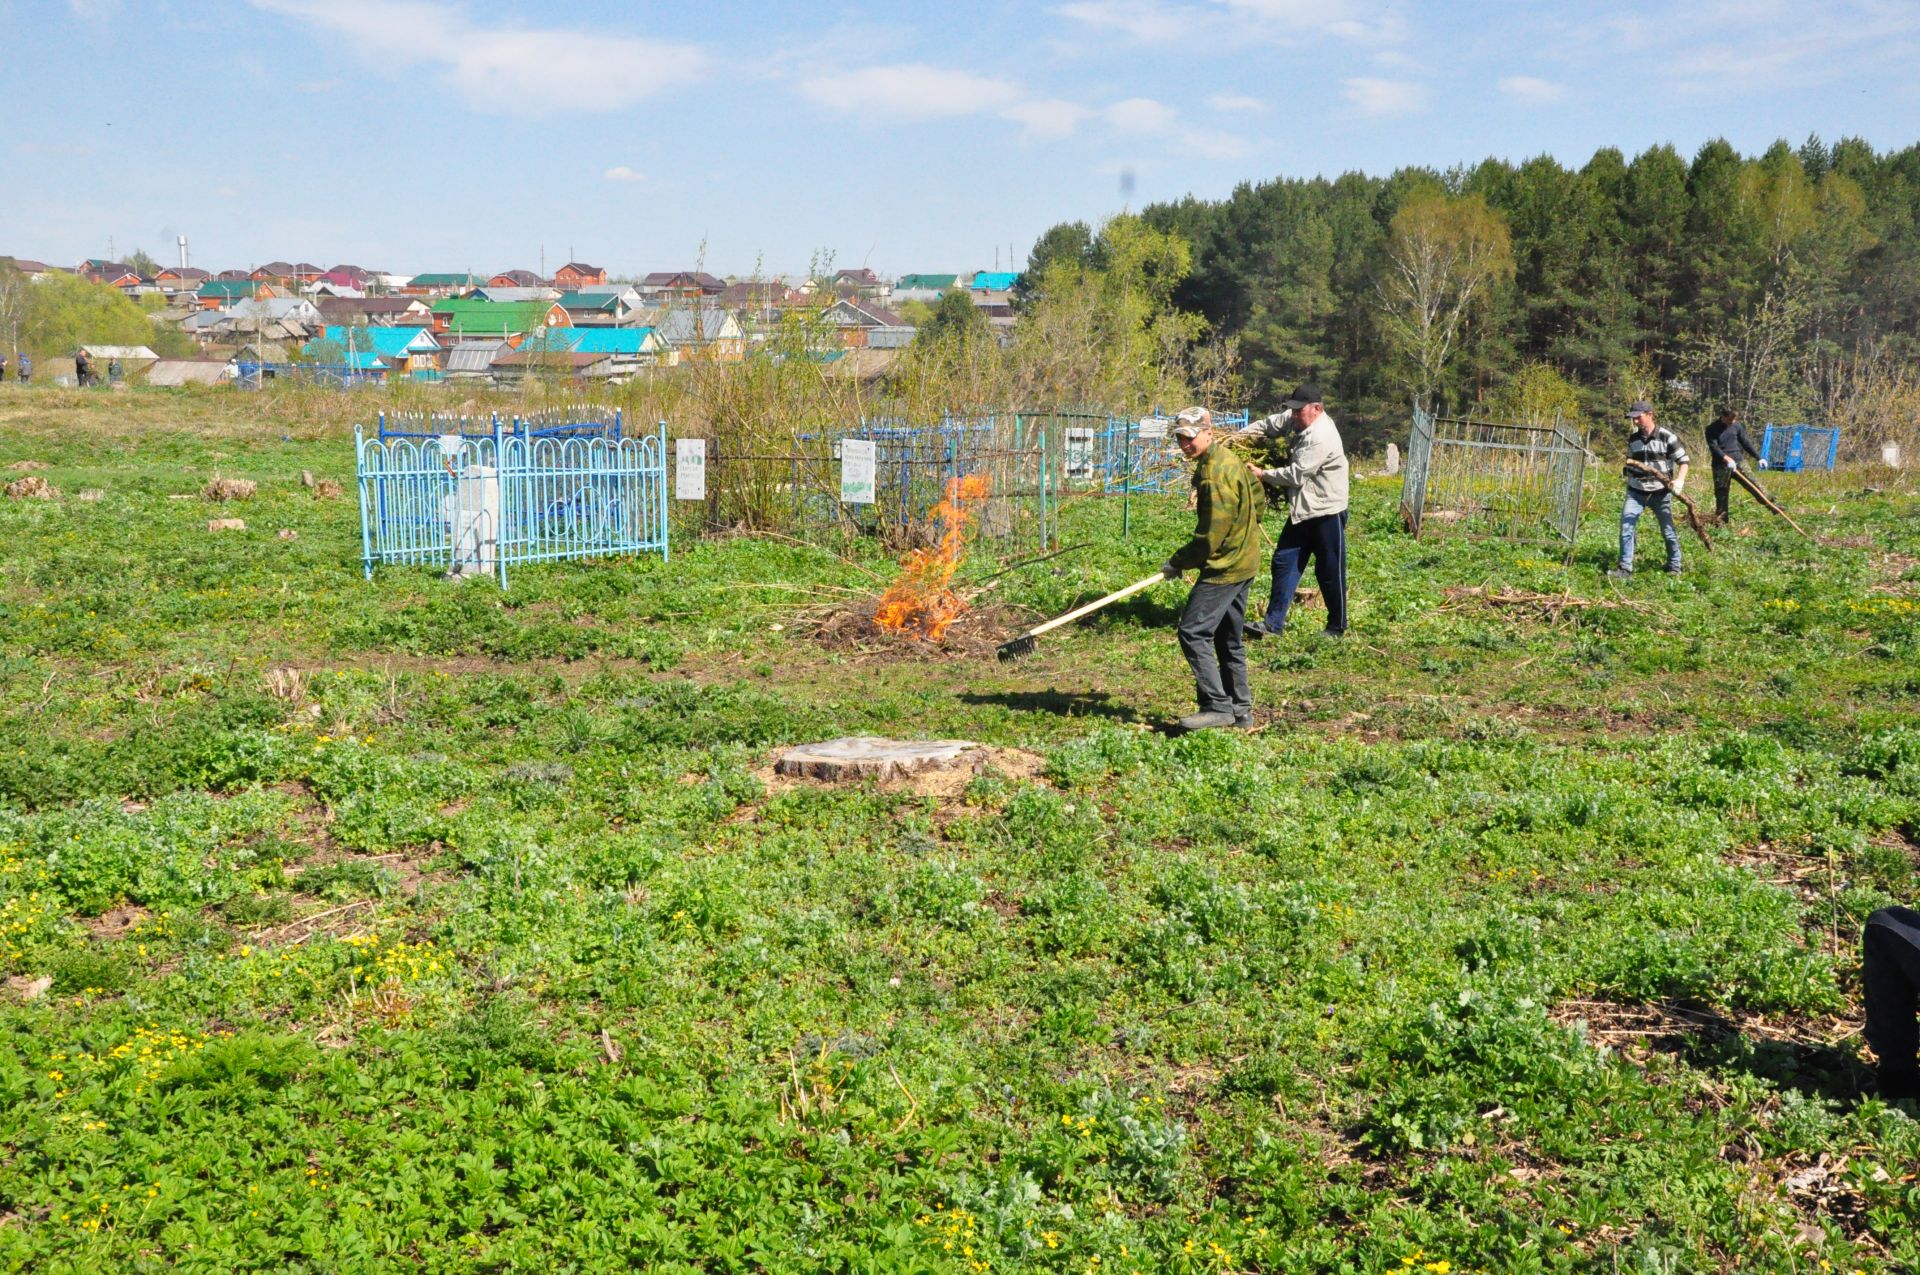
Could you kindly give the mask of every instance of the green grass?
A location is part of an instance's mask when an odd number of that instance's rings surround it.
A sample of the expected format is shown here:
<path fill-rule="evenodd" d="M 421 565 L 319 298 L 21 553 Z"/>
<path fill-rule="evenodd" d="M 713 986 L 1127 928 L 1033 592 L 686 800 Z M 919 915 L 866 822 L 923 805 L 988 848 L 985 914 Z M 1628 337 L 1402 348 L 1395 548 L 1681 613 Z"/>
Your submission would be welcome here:
<path fill-rule="evenodd" d="M 1608 586 L 1615 484 L 1603 475 L 1573 567 L 1509 545 L 1408 540 L 1394 518 L 1395 483 L 1360 484 L 1353 523 L 1354 635 L 1338 645 L 1296 636 L 1254 650 L 1262 732 L 1172 739 L 1150 728 L 1190 709 L 1171 584 L 1043 643 L 1028 662 L 860 656 L 806 637 L 806 613 L 888 570 L 878 550 L 681 536 L 672 559 L 521 570 L 510 592 L 400 571 L 361 580 L 349 445 L 340 431 L 272 418 L 272 399 L 41 393 L 0 396 L 0 466 L 38 459 L 63 499 L 0 503 L 0 972 L 0 1264 L 32 1271 L 1253 1271 L 1898 1270 L 1918 1264 L 1920 1123 L 1861 1095 L 1855 938 L 1869 910 L 1915 896 L 1920 817 L 1920 595 L 1912 486 L 1848 475 L 1773 479 L 1805 526 L 1858 547 L 1813 547 L 1753 510 L 1684 576 Z M 1038 777 L 986 772 L 951 799 L 869 788 L 769 787 L 759 773 L 774 746 L 855 732 L 968 737 L 1042 756 Z M 1065 539 L 1091 546 L 1003 578 L 992 598 L 1045 614 L 1148 572 L 1186 529 L 1178 502 L 1141 501 L 1126 543 L 1110 502 L 1071 504 Z M 1633 602 L 1546 617 L 1446 596 L 1466 584 Z M 214 471 L 261 482 L 242 531 L 210 534 L 197 490 Z M 348 499 L 316 502 L 296 481 L 302 468 L 348 483 Z"/>

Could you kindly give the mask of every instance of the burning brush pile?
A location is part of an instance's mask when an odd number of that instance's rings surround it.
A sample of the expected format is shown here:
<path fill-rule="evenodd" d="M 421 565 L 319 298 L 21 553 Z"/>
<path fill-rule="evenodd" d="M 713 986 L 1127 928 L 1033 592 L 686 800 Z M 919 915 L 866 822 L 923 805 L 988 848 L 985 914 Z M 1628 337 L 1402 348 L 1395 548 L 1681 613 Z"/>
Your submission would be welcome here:
<path fill-rule="evenodd" d="M 979 599 L 994 587 L 956 588 L 954 578 L 965 557 L 967 536 L 991 487 L 987 476 L 975 474 L 948 479 L 943 498 L 930 513 L 929 526 L 933 542 L 905 553 L 897 576 L 876 599 L 865 597 L 834 609 L 815 627 L 814 636 L 825 645 L 869 652 L 925 653 L 932 650 L 979 655 L 991 651 L 1017 621 L 1006 616 L 1004 608 L 979 606 Z"/>

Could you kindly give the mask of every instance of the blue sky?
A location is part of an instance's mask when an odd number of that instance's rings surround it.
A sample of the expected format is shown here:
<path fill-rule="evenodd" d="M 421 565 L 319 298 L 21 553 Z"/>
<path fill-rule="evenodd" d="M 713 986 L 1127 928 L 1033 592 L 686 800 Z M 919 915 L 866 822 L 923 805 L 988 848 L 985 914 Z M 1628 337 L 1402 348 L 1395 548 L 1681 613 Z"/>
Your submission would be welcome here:
<path fill-rule="evenodd" d="M 885 272 L 974 270 L 1019 257 L 1048 225 L 1186 194 L 1220 197 L 1242 181 L 1550 153 L 1577 165 L 1603 144 L 1632 152 L 1665 140 L 1686 154 L 1716 135 L 1754 152 L 1778 137 L 1862 135 L 1883 151 L 1920 140 L 1920 4 L 1913 0 L 1632 0 L 1619 3 L 1397 0 L 1060 0 L 1019 3 L 790 4 L 705 2 L 480 3 L 476 0 L 0 0 L 0 252 L 65 262 L 139 248 L 170 262 L 177 233 L 191 237 L 194 264 L 216 269 L 284 258 L 403 271 L 539 267 L 576 257 L 627 274 L 704 264 L 716 273 L 801 272 L 817 252 Z"/>

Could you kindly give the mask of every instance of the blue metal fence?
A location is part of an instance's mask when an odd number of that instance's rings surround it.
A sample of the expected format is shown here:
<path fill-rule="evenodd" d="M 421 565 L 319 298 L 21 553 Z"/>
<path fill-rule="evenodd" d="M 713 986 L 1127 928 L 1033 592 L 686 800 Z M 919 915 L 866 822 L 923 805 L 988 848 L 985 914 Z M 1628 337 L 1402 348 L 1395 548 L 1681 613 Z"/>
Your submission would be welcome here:
<path fill-rule="evenodd" d="M 1789 472 L 1798 472 L 1807 468 L 1832 470 L 1836 463 L 1840 429 L 1831 427 L 1816 427 L 1804 424 L 1764 426 L 1760 450 L 1769 468 Z"/>
<path fill-rule="evenodd" d="M 356 428 L 356 463 L 363 534 L 363 567 L 369 580 L 376 565 L 432 566 L 459 575 L 495 573 L 504 589 L 511 565 L 656 552 L 665 560 L 669 553 L 666 425 L 663 421 L 654 435 L 637 437 L 537 435 L 532 429 L 511 434 L 499 427 L 489 435 L 460 432 L 368 438 Z"/>
<path fill-rule="evenodd" d="M 497 411 L 481 418 L 453 412 L 379 412 L 377 439 L 435 439 L 454 435 L 473 440 L 493 439 L 498 436 L 534 439 L 573 438 L 619 441 L 623 436 L 623 415 L 621 409 L 580 405 L 501 416 Z"/>

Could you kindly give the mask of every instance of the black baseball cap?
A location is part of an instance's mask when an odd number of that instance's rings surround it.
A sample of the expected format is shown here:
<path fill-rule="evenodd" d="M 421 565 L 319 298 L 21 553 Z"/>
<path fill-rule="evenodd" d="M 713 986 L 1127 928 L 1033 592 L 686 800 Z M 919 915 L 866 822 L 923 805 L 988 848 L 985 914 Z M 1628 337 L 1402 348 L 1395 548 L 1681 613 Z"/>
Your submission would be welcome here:
<path fill-rule="evenodd" d="M 1655 411 L 1653 404 L 1645 400 L 1639 400 L 1631 404 L 1627 410 L 1627 416 L 1631 418 L 1643 414 L 1651 414 Z"/>
<path fill-rule="evenodd" d="M 1281 405 L 1285 408 L 1296 410 L 1309 404 L 1323 402 L 1318 387 L 1312 383 L 1301 383 Z"/>

